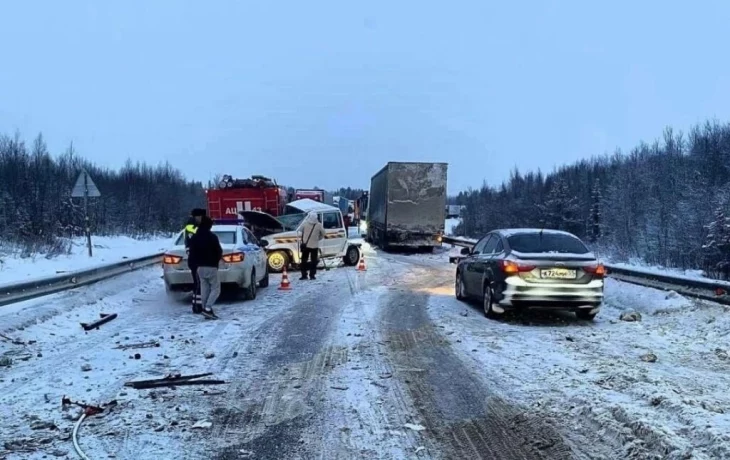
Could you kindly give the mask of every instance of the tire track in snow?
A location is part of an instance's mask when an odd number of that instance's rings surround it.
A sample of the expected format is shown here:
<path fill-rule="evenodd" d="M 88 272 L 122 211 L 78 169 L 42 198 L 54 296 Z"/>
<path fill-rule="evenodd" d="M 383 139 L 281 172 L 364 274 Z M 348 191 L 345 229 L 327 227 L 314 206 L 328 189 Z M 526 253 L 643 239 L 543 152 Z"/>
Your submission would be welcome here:
<path fill-rule="evenodd" d="M 429 435 L 441 444 L 448 457 L 509 460 L 514 459 L 570 459 L 571 452 L 558 433 L 545 421 L 525 414 L 520 408 L 510 404 L 496 395 L 463 364 L 432 325 L 426 310 L 430 294 L 417 292 L 423 285 L 438 285 L 443 282 L 443 274 L 439 273 L 434 278 L 426 268 L 414 268 L 420 275 L 420 283 L 412 283 L 404 289 L 387 295 L 381 305 L 385 327 L 382 332 L 388 341 L 392 361 L 402 367 L 411 367 L 427 369 L 425 373 L 413 375 L 405 384 Z"/>
<path fill-rule="evenodd" d="M 348 351 L 331 343 L 331 335 L 337 327 L 343 308 L 352 297 L 368 287 L 352 270 L 343 269 L 330 273 L 324 272 L 314 284 L 298 283 L 309 287 L 307 292 L 294 298 L 292 304 L 269 331 L 267 342 L 257 359 L 266 372 L 254 380 L 241 380 L 230 390 L 226 400 L 218 402 L 212 412 L 216 428 L 212 437 L 224 441 L 214 447 L 215 451 L 211 458 L 226 460 L 240 457 L 241 452 L 253 452 L 256 458 L 297 458 L 303 455 L 309 457 L 314 450 L 311 440 L 321 439 L 320 427 L 315 422 L 323 408 L 321 402 L 327 375 L 330 370 L 347 362 Z M 235 405 L 230 404 L 231 400 L 237 401 Z"/>

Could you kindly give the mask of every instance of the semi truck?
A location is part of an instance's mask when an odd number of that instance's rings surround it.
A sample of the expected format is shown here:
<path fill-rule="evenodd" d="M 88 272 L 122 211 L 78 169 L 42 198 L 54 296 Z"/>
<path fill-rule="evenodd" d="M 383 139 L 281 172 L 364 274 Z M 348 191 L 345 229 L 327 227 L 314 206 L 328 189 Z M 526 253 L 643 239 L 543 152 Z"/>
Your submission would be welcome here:
<path fill-rule="evenodd" d="M 390 162 L 372 177 L 368 201 L 367 240 L 382 248 L 414 248 L 432 251 L 435 247 L 440 246 L 444 232 L 447 191 L 447 163 Z"/>

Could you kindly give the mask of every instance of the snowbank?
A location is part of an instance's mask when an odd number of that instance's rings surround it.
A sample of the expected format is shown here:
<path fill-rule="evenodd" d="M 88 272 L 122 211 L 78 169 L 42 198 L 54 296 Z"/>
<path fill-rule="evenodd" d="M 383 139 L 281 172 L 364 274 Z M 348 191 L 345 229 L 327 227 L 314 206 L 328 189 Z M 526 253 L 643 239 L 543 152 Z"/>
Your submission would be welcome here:
<path fill-rule="evenodd" d="M 162 251 L 172 245 L 174 238 L 135 239 L 123 236 L 115 237 L 92 237 L 93 258 L 88 256 L 86 241 L 83 237 L 72 241 L 71 254 L 54 257 L 49 259 L 40 254 L 33 257 L 25 258 L 7 256 L 0 254 L 0 285 L 28 279 L 49 276 L 60 273 L 77 270 L 120 261 L 129 258 L 140 257 Z"/>

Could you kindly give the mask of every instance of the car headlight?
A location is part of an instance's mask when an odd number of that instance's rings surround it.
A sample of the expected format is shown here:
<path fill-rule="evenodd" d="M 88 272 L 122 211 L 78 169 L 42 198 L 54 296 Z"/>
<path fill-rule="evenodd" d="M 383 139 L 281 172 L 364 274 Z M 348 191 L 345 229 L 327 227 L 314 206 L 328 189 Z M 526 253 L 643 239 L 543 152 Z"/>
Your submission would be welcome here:
<path fill-rule="evenodd" d="M 361 231 L 363 232 L 367 231 L 367 222 L 363 221 L 361 221 L 359 226 Z"/>

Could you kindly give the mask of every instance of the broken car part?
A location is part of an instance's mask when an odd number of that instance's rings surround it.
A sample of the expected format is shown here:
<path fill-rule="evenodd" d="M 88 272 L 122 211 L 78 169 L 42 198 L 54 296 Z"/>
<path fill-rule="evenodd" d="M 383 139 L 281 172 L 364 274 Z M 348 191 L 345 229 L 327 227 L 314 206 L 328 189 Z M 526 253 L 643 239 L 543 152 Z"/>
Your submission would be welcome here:
<path fill-rule="evenodd" d="M 89 331 L 94 329 L 98 329 L 102 325 L 108 322 L 117 318 L 117 313 L 110 314 L 106 314 L 102 313 L 100 315 L 100 319 L 92 323 L 81 323 L 81 325 L 85 331 Z"/>
<path fill-rule="evenodd" d="M 225 384 L 226 382 L 222 380 L 215 380 L 211 379 L 203 380 L 199 380 L 203 377 L 211 376 L 213 373 L 205 373 L 186 376 L 183 376 L 179 374 L 171 374 L 163 378 L 149 380 L 128 382 L 124 385 L 136 389 L 144 389 L 164 387 L 184 386 L 193 385 L 210 385 Z"/>

